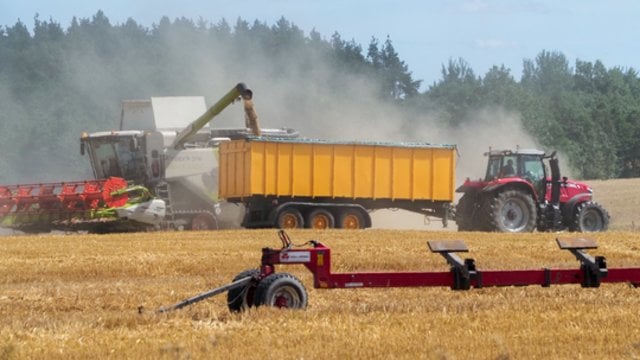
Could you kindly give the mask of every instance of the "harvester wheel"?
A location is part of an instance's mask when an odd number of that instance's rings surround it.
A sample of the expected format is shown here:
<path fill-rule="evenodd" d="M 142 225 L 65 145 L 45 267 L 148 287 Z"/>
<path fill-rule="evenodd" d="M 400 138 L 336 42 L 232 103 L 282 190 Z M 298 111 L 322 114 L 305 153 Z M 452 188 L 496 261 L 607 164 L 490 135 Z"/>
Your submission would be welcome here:
<path fill-rule="evenodd" d="M 306 307 L 308 298 L 306 290 L 303 284 L 297 278 L 290 274 L 286 273 L 274 273 L 264 278 L 258 284 L 255 293 L 255 306 L 265 305 L 268 306 L 274 306 L 280 308 L 288 308 L 297 309 Z"/>
<path fill-rule="evenodd" d="M 238 312 L 246 310 L 251 307 L 255 306 L 256 281 L 251 281 L 250 283 L 242 287 L 229 290 L 227 294 L 227 301 L 228 307 L 231 312 Z M 254 277 L 260 274 L 260 270 L 256 269 L 250 269 L 241 272 L 234 278 L 232 282 L 251 276 Z"/>
<path fill-rule="evenodd" d="M 313 229 L 320 229 L 335 228 L 335 220 L 333 215 L 327 210 L 322 208 L 312 210 L 308 215 L 307 218 L 306 226 Z"/>
<path fill-rule="evenodd" d="M 191 230 L 212 230 L 217 229 L 217 222 L 214 216 L 209 213 L 205 212 L 199 214 L 192 218 L 191 225 Z"/>
<path fill-rule="evenodd" d="M 570 226 L 570 231 L 589 232 L 598 232 L 607 230 L 609 222 L 609 214 L 602 206 L 594 202 L 588 201 L 577 205 L 574 217 L 573 222 Z"/>
<path fill-rule="evenodd" d="M 365 221 L 363 216 L 361 212 L 355 209 L 344 209 L 339 213 L 337 223 L 338 228 L 354 230 L 357 229 L 363 229 L 365 226 Z"/>
<path fill-rule="evenodd" d="M 302 228 L 304 223 L 303 218 L 301 212 L 297 209 L 292 207 L 288 207 L 280 211 L 277 216 L 277 224 L 278 228 L 283 229 L 289 229 Z"/>
<path fill-rule="evenodd" d="M 532 232 L 536 226 L 536 206 L 531 196 L 524 192 L 516 190 L 507 190 L 502 192 L 494 198 L 491 204 L 491 214 L 490 219 L 492 230 L 500 232 L 512 232 L 516 233 L 525 232 Z"/>

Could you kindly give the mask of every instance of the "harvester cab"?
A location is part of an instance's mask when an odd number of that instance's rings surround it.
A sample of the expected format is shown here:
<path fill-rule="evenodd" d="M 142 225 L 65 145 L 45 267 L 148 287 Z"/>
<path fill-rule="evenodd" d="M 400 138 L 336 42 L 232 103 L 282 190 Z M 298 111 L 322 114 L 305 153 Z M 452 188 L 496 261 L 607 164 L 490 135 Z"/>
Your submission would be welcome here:
<path fill-rule="evenodd" d="M 484 179 L 475 181 L 467 179 L 456 191 L 464 194 L 456 207 L 456 220 L 459 231 L 488 231 L 511 232 L 549 231 L 557 231 L 567 229 L 571 231 L 603 231 L 607 229 L 609 218 L 607 211 L 600 205 L 592 201 L 592 189 L 586 184 L 561 177 L 558 160 L 554 152 L 548 155 L 539 150 L 516 149 L 518 150 L 491 150 L 485 154 L 488 158 L 488 165 Z"/>

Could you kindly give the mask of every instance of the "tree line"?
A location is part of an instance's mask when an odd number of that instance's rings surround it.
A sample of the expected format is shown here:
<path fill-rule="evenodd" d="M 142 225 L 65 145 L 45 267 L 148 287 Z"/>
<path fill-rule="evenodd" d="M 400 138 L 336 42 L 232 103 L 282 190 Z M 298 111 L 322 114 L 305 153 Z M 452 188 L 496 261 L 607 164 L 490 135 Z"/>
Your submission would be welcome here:
<path fill-rule="evenodd" d="M 640 176 L 640 83 L 638 75 L 633 68 L 607 68 L 599 61 L 591 62 L 578 60 L 572 65 L 561 52 L 541 51 L 534 60 L 524 60 L 521 80 L 516 80 L 507 67 L 496 65 L 483 75 L 476 75 L 465 59 L 451 59 L 442 66 L 441 78 L 421 91 L 422 80 L 414 79 L 412 72 L 394 48 L 391 39 L 372 39 L 366 48 L 352 40 L 344 40 L 338 32 L 326 38 L 313 29 L 307 34 L 284 17 L 271 26 L 258 20 L 252 23 L 239 19 L 232 25 L 224 19 L 215 24 L 183 18 L 163 18 L 149 29 L 130 19 L 121 24 L 112 24 L 101 10 L 90 18 L 73 20 L 66 29 L 53 20 L 42 21 L 36 15 L 32 31 L 22 22 L 0 28 L 0 183 L 78 179 L 92 175 L 87 162 L 78 155 L 78 139 L 81 131 L 113 130 L 121 99 L 167 95 L 208 93 L 212 81 L 232 85 L 231 79 L 260 79 L 273 84 L 296 79 L 306 91 L 324 91 L 338 98 L 354 97 L 352 83 L 361 81 L 377 102 L 394 108 L 413 122 L 434 121 L 413 115 L 426 112 L 438 114 L 437 125 L 456 130 L 473 121 L 478 109 L 499 108 L 519 114 L 523 127 L 542 147 L 561 151 L 567 155 L 575 176 L 586 179 Z M 303 92 L 281 90 L 304 104 Z M 316 101 L 328 106 L 332 99 L 317 97 Z"/>

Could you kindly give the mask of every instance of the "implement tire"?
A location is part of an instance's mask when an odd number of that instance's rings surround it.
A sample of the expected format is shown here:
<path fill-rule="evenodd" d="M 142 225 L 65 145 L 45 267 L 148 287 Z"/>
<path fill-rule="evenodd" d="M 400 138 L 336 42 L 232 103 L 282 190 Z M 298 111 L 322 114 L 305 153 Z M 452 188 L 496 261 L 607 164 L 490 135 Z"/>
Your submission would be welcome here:
<path fill-rule="evenodd" d="M 264 278 L 258 283 L 255 294 L 255 306 L 259 306 L 263 305 L 281 308 L 301 309 L 307 306 L 308 295 L 304 286 L 295 276 L 287 273 L 274 273 Z"/>
<path fill-rule="evenodd" d="M 244 311 L 251 307 L 255 306 L 256 281 L 252 281 L 244 286 L 235 288 L 228 291 L 227 296 L 227 303 L 228 307 L 231 312 L 239 312 Z M 256 269 L 251 269 L 240 272 L 232 281 L 233 282 L 249 276 L 255 277 L 260 274 L 260 270 Z"/>

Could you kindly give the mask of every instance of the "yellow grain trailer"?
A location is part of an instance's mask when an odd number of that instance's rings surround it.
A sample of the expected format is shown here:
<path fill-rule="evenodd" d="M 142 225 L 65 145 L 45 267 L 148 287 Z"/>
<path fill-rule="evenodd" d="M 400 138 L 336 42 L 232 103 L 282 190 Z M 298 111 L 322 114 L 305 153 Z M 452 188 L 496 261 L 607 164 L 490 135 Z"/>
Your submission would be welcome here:
<path fill-rule="evenodd" d="M 454 196 L 456 149 L 454 145 L 435 145 L 418 143 L 342 142 L 302 139 L 268 139 L 257 137 L 226 142 L 220 145 L 219 180 L 220 197 L 228 201 L 244 203 L 247 211 L 242 225 L 249 228 L 260 227 L 362 228 L 371 227 L 370 210 L 386 208 L 399 208 L 447 219 Z"/>

